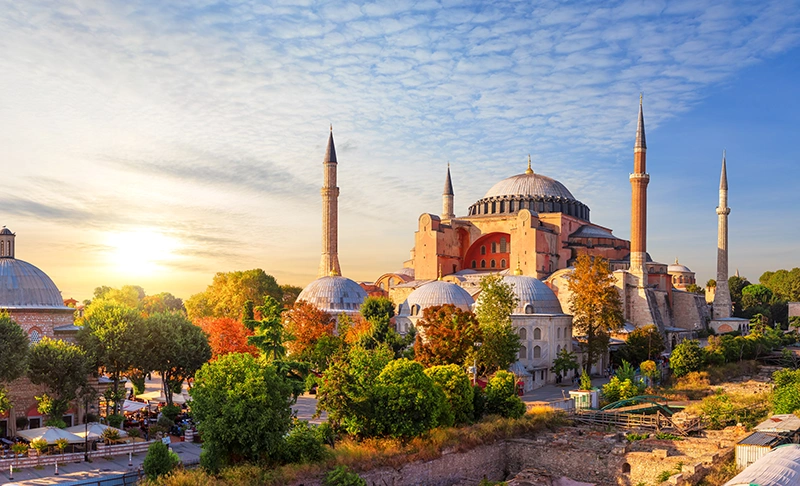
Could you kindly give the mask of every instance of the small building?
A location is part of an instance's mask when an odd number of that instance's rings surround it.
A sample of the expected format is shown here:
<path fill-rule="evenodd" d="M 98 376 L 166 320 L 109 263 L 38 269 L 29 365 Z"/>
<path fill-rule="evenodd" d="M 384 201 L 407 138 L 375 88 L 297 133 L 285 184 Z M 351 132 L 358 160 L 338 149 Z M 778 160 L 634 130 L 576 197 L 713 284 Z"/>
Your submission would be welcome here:
<path fill-rule="evenodd" d="M 761 457 L 725 484 L 724 486 L 748 486 L 752 485 L 769 486 L 795 486 L 800 483 L 800 445 L 795 444 L 781 445 Z"/>
<path fill-rule="evenodd" d="M 741 469 L 745 468 L 767 454 L 775 448 L 789 442 L 788 438 L 775 434 L 760 432 L 753 432 L 735 445 L 735 460 L 737 468 Z"/>
<path fill-rule="evenodd" d="M 788 437 L 792 443 L 800 443 L 800 418 L 792 414 L 778 414 L 770 417 L 755 427 L 754 430 L 758 432 L 769 433 Z"/>
<path fill-rule="evenodd" d="M 789 302 L 788 305 L 788 317 L 800 317 L 800 302 Z"/>

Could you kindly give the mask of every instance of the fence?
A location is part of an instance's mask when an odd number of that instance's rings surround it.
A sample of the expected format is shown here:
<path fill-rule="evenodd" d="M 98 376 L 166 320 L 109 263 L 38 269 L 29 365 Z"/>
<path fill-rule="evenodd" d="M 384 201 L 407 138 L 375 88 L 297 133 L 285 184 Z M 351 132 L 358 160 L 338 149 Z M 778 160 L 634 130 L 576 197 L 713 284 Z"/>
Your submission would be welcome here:
<path fill-rule="evenodd" d="M 70 486 L 132 486 L 138 484 L 139 480 L 141 480 L 143 476 L 141 472 L 132 472 L 121 475 L 112 477 L 82 480 L 77 482 L 71 482 Z"/>
<path fill-rule="evenodd" d="M 74 453 L 57 454 L 28 457 L 0 459 L 0 470 L 8 470 L 9 466 L 13 466 L 19 468 L 53 465 L 57 462 L 60 464 L 81 462 L 84 461 L 85 452 L 72 452 Z M 104 445 L 98 444 L 98 450 L 88 452 L 89 459 L 93 458 L 127 454 L 131 453 L 146 452 L 148 448 L 154 441 L 149 441 L 126 444 Z"/>
<path fill-rule="evenodd" d="M 699 430 L 701 426 L 701 422 L 700 418 L 693 418 L 679 423 L 670 419 L 659 411 L 655 414 L 636 414 L 589 410 L 580 410 L 574 416 L 575 420 L 586 423 L 598 425 L 605 425 L 626 428 L 647 428 L 659 431 L 663 429 L 671 429 L 681 435 L 686 435 L 690 432 Z"/>

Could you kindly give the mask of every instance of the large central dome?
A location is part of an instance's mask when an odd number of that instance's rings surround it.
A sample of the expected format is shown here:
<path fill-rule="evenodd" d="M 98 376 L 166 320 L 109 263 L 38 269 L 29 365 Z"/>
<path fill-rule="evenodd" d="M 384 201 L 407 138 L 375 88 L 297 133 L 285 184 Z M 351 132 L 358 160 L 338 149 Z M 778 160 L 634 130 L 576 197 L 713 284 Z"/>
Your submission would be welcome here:
<path fill-rule="evenodd" d="M 534 173 L 523 173 L 503 180 L 494 185 L 486 194 L 484 198 L 508 196 L 535 197 L 558 197 L 566 199 L 575 200 L 574 196 L 570 192 L 563 184 L 556 180 L 540 174 Z"/>
<path fill-rule="evenodd" d="M 60 291 L 49 277 L 42 271 L 30 263 L 12 258 L 0 258 L 0 308 L 7 309 L 64 309 L 65 307 Z"/>

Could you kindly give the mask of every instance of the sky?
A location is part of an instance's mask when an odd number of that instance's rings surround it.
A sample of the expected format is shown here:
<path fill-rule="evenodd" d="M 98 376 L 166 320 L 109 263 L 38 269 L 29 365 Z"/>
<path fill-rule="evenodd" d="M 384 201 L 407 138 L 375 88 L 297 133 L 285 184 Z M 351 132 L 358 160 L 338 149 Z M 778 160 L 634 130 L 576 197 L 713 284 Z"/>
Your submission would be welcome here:
<path fill-rule="evenodd" d="M 630 183 L 639 94 L 643 92 L 648 149 L 648 251 L 658 261 L 670 263 L 676 258 L 696 272 L 699 283 L 716 276 L 716 203 L 722 150 L 728 150 L 731 268 L 756 281 L 763 271 L 800 266 L 796 242 L 800 238 L 797 135 L 800 117 L 800 0 L 730 1 L 465 2 L 439 1 L 355 3 L 310 1 L 266 2 L 0 1 L 0 222 L 17 234 L 17 258 L 33 263 L 50 275 L 66 297 L 89 298 L 95 286 L 141 285 L 150 294 L 167 291 L 184 298 L 205 289 L 216 272 L 262 268 L 283 284 L 304 285 L 316 277 L 320 249 L 322 160 L 331 123 L 339 162 L 339 254 L 344 276 L 367 281 L 402 267 L 409 254 L 420 213 L 439 213 L 447 162 L 451 165 L 457 215 L 461 215 L 496 182 L 524 171 L 530 153 L 535 171 L 559 180 L 591 210 L 591 219 L 626 240 L 630 234 Z"/>

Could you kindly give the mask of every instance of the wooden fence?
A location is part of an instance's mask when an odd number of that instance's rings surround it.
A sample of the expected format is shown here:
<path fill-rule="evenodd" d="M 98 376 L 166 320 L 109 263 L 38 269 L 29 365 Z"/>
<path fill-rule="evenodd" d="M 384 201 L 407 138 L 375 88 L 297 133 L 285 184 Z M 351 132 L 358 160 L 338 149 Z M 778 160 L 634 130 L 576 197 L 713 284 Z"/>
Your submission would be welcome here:
<path fill-rule="evenodd" d="M 85 452 L 73 452 L 62 454 L 51 454 L 39 456 L 35 455 L 25 457 L 0 459 L 0 470 L 7 470 L 12 465 L 16 468 L 53 465 L 57 462 L 60 464 L 71 463 L 75 463 L 84 461 Z M 92 451 L 88 453 L 90 459 L 94 458 L 128 454 L 133 453 L 146 452 L 149 447 L 154 441 L 145 441 L 126 444 L 104 445 L 98 444 L 98 450 Z"/>
<path fill-rule="evenodd" d="M 624 428 L 638 428 L 653 429 L 657 431 L 666 430 L 671 430 L 681 435 L 687 435 L 689 433 L 700 429 L 702 424 L 699 417 L 694 418 L 681 422 L 674 421 L 660 412 L 653 414 L 635 414 L 605 411 L 587 410 L 579 410 L 574 415 L 574 419 L 580 422 L 597 425 L 605 425 Z"/>

